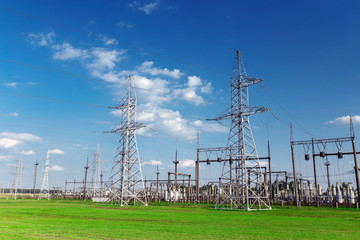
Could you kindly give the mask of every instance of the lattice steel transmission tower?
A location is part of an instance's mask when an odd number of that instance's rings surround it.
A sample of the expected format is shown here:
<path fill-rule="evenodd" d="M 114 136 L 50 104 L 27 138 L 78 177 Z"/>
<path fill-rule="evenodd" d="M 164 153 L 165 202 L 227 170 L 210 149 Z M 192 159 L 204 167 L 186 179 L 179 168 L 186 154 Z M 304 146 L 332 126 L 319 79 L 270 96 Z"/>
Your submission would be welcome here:
<path fill-rule="evenodd" d="M 107 202 L 112 202 L 122 206 L 139 203 L 147 206 L 147 203 L 143 179 L 135 131 L 140 128 L 145 127 L 145 124 L 137 123 L 136 120 L 136 110 L 137 100 L 134 85 L 134 79 L 130 76 L 128 80 L 128 86 L 120 103 L 114 108 L 122 111 L 122 121 L 120 125 L 111 132 L 116 133 L 121 136 L 120 137 L 110 176 L 110 188 L 109 186 L 110 196 Z"/>
<path fill-rule="evenodd" d="M 20 197 L 21 194 L 22 192 L 22 180 L 21 178 L 23 166 L 22 167 L 23 160 L 21 154 L 19 154 L 19 156 L 15 161 L 14 159 L 14 163 L 13 167 L 15 168 L 15 172 L 13 173 L 14 177 L 12 187 L 10 192 L 14 197 L 15 201 L 17 198 L 18 193 Z"/>
<path fill-rule="evenodd" d="M 226 155 L 229 161 L 224 161 L 221 178 L 219 180 L 219 186 L 223 195 L 218 198 L 216 208 L 220 209 L 225 208 L 252 210 L 253 209 L 271 209 L 265 176 L 266 170 L 259 159 L 250 123 L 250 115 L 268 111 L 270 110 L 264 107 L 251 106 L 249 103 L 249 94 L 248 87 L 263 81 L 262 79 L 252 78 L 247 76 L 242 57 L 239 51 L 237 51 L 231 75 L 231 107 L 213 120 L 218 120 L 231 119 L 231 124 L 226 152 Z"/>
<path fill-rule="evenodd" d="M 93 197 L 100 197 L 101 195 L 101 180 L 100 176 L 101 172 L 101 162 L 102 164 L 101 157 L 101 153 L 99 144 L 97 144 L 97 151 L 93 154 L 94 158 L 95 159 L 91 162 L 92 164 L 92 176 L 91 195 Z"/>
<path fill-rule="evenodd" d="M 45 168 L 44 176 L 40 192 L 38 199 L 39 200 L 43 198 L 48 198 L 46 199 L 50 200 L 49 180 L 49 176 L 50 160 L 50 150 L 48 150 L 46 159 Z"/>

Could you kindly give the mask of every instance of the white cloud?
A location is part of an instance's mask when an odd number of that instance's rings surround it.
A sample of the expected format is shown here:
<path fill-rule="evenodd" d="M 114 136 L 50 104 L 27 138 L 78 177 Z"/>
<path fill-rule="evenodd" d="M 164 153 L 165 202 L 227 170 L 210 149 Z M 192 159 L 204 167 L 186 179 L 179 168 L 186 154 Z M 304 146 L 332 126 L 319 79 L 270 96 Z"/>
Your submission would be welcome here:
<path fill-rule="evenodd" d="M 177 79 L 178 79 L 185 74 L 183 73 L 181 73 L 179 69 L 176 69 L 170 70 L 166 68 L 163 69 L 157 68 L 152 67 L 154 63 L 155 62 L 150 61 L 146 61 L 142 63 L 137 69 L 139 72 L 149 74 L 152 76 L 161 75 L 171 77 Z"/>
<path fill-rule="evenodd" d="M 144 162 L 141 164 L 145 166 L 146 165 L 154 166 L 161 165 L 163 164 L 163 162 L 156 160 L 151 160 L 147 162 Z"/>
<path fill-rule="evenodd" d="M 38 136 L 28 133 L 20 133 L 6 132 L 2 132 L 1 134 L 0 132 L 0 136 L 7 138 L 10 138 L 18 140 L 34 142 L 41 142 L 42 140 L 42 138 Z"/>
<path fill-rule="evenodd" d="M 3 84 L 4 86 L 9 87 L 16 87 L 18 83 L 19 82 L 7 82 Z"/>
<path fill-rule="evenodd" d="M 202 81 L 201 81 L 200 77 L 194 76 L 189 76 L 188 79 L 188 86 L 191 87 L 195 87 L 201 85 L 202 85 Z"/>
<path fill-rule="evenodd" d="M 192 122 L 192 125 L 196 127 L 200 130 L 207 132 L 224 133 L 228 132 L 229 131 L 228 127 L 222 125 L 218 123 L 209 123 L 205 122 L 205 123 L 200 120 L 195 120 L 197 121 Z"/>
<path fill-rule="evenodd" d="M 120 28 L 132 28 L 135 26 L 132 24 L 130 24 L 123 21 L 121 21 L 117 23 L 116 26 Z"/>
<path fill-rule="evenodd" d="M 66 169 L 58 165 L 55 165 L 51 167 L 50 166 L 49 171 L 63 171 Z"/>
<path fill-rule="evenodd" d="M 49 150 L 50 154 L 54 154 L 63 155 L 65 154 L 65 152 L 59 149 L 51 149 L 53 150 Z"/>
<path fill-rule="evenodd" d="M 211 82 L 208 82 L 205 86 L 201 87 L 200 90 L 203 94 L 204 93 L 210 94 L 212 91 L 213 90 Z"/>
<path fill-rule="evenodd" d="M 94 58 L 90 64 L 88 64 L 88 68 L 93 71 L 94 74 L 98 74 L 103 72 L 106 71 L 114 69 L 116 63 L 121 61 L 125 56 L 124 55 L 126 51 L 124 50 L 108 50 L 104 48 L 93 48 L 91 52 L 92 57 L 94 57 Z"/>
<path fill-rule="evenodd" d="M 13 117 L 18 117 L 19 115 L 19 113 L 15 112 L 11 113 L 9 113 L 8 116 Z"/>
<path fill-rule="evenodd" d="M 144 12 L 148 15 L 149 15 L 157 8 L 158 8 L 160 1 L 158 0 L 153 2 L 152 2 L 142 5 L 139 2 L 135 1 L 131 2 L 133 3 L 129 3 L 126 5 L 130 8 L 137 9 Z"/>
<path fill-rule="evenodd" d="M 185 100 L 191 103 L 193 103 L 198 106 L 202 104 L 206 104 L 206 101 L 200 96 L 196 94 L 196 90 L 192 88 L 187 88 L 183 89 L 175 89 L 172 93 L 181 99 Z"/>
<path fill-rule="evenodd" d="M 159 1 L 157 1 L 150 3 L 146 4 L 141 7 L 139 7 L 139 11 L 140 10 L 144 12 L 148 15 L 150 15 L 157 7 L 158 9 Z"/>
<path fill-rule="evenodd" d="M 51 32 L 46 34 L 42 33 L 38 33 L 36 34 L 32 33 L 28 34 L 29 39 L 30 37 L 30 42 L 32 45 L 39 46 L 47 46 L 53 42 L 53 37 L 55 37 L 55 33 L 53 32 Z"/>
<path fill-rule="evenodd" d="M 350 122 L 350 117 L 349 115 L 347 116 L 339 117 L 334 120 L 331 120 L 325 123 L 326 124 L 349 124 Z M 352 120 L 354 124 L 360 124 L 360 115 L 354 115 L 356 116 L 352 116 Z"/>
<path fill-rule="evenodd" d="M 29 150 L 27 151 L 21 151 L 20 154 L 25 155 L 34 155 L 35 154 L 34 150 Z"/>
<path fill-rule="evenodd" d="M 104 44 L 108 46 L 109 45 L 117 45 L 118 43 L 118 41 L 114 38 L 110 38 L 105 35 L 100 35 L 101 39 L 104 43 Z"/>
<path fill-rule="evenodd" d="M 8 161 L 8 160 L 13 158 L 13 156 L 7 155 L 0 155 L 0 161 Z"/>
<path fill-rule="evenodd" d="M 179 161 L 179 168 L 194 168 L 195 166 L 195 162 L 194 160 L 186 159 L 185 160 Z"/>
<path fill-rule="evenodd" d="M 55 45 L 52 47 L 58 51 L 54 54 L 53 58 L 57 60 L 63 60 L 74 59 L 87 56 L 87 52 L 86 50 L 78 49 L 74 48 L 73 46 L 68 43 L 64 43 L 60 45 Z"/>
<path fill-rule="evenodd" d="M 17 145 L 23 143 L 23 141 L 9 138 L 0 138 L 0 148 L 7 149 L 13 148 Z"/>

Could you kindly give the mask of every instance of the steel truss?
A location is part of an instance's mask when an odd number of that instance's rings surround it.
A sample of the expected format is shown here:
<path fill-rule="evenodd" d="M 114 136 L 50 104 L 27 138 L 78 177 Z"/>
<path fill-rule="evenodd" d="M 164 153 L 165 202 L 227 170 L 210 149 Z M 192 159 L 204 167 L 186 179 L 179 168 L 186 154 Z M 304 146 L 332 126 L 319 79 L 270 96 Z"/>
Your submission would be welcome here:
<path fill-rule="evenodd" d="M 248 87 L 263 81 L 262 79 L 252 78 L 247 76 L 245 68 L 240 52 L 237 51 L 231 75 L 231 108 L 227 110 L 213 119 L 217 121 L 227 119 L 231 119 L 231 124 L 228 141 L 227 149 L 218 149 L 225 152 L 225 157 L 230 161 L 225 161 L 222 170 L 222 174 L 219 180 L 219 185 L 220 193 L 216 207 L 218 209 L 241 209 L 246 210 L 271 209 L 267 185 L 265 181 L 265 174 L 267 172 L 263 170 L 261 161 L 259 159 L 250 123 L 250 116 L 254 114 L 265 112 L 270 110 L 264 107 L 249 106 L 249 96 Z M 250 158 L 253 161 L 249 162 Z"/>
<path fill-rule="evenodd" d="M 106 201 L 124 206 L 139 203 L 147 206 L 147 202 L 145 194 L 145 190 L 137 144 L 135 130 L 146 126 L 143 124 L 136 122 L 136 108 L 137 102 L 134 84 L 134 80 L 130 75 L 128 82 L 128 86 L 122 99 L 122 101 L 114 108 L 122 111 L 122 121 L 120 125 L 111 132 L 117 133 L 120 137 L 110 176 L 110 186 L 109 184 L 110 198 Z"/>

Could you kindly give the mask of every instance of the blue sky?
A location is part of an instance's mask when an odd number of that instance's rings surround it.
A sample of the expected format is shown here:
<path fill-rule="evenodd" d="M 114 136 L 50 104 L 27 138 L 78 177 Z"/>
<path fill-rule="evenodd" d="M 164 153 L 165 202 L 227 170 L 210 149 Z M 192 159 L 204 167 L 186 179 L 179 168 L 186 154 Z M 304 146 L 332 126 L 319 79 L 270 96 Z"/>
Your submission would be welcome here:
<path fill-rule="evenodd" d="M 348 115 L 354 116 L 355 132 L 359 134 L 360 110 L 358 93 L 360 76 L 359 62 L 360 48 L 360 3 L 356 1 L 167 1 L 87 1 L 2 1 L 0 3 L 0 103 L 0 186 L 10 187 L 13 178 L 11 165 L 20 152 L 24 152 L 23 187 L 32 188 L 34 163 L 38 158 L 41 180 L 47 150 L 52 149 L 50 187 L 63 186 L 65 178 L 83 180 L 86 158 L 92 159 L 98 142 L 102 151 L 104 179 L 108 179 L 118 141 L 117 135 L 105 133 L 121 122 L 118 114 L 105 106 L 115 106 L 121 98 L 128 75 L 135 76 L 138 96 L 138 119 L 152 128 L 141 129 L 137 137 L 144 176 L 155 179 L 156 164 L 160 164 L 160 177 L 166 178 L 166 172 L 172 169 L 177 141 L 181 172 L 194 174 L 193 164 L 196 157 L 196 132 L 200 131 L 201 147 L 226 146 L 229 122 L 206 122 L 230 106 L 230 75 L 236 48 L 242 52 L 248 76 L 264 78 L 264 85 L 271 96 L 259 85 L 250 88 L 250 101 L 253 105 L 269 107 L 279 120 L 268 113 L 264 113 L 251 119 L 259 155 L 266 155 L 266 140 L 270 139 L 274 170 L 291 170 L 289 139 L 289 122 L 293 121 L 295 140 L 349 136 Z M 332 159 L 330 171 L 335 175 L 352 170 L 352 158 L 340 160 Z M 297 166 L 304 176 L 312 176 L 312 164 L 303 160 L 304 149 L 296 148 Z M 221 165 L 202 166 L 202 181 L 219 178 Z M 332 181 L 353 181 L 353 175 L 333 176 Z M 318 171 L 322 173 L 325 169 L 321 158 Z M 327 151 L 335 151 L 334 146 L 327 146 Z M 352 149 L 344 145 L 344 152 Z"/>

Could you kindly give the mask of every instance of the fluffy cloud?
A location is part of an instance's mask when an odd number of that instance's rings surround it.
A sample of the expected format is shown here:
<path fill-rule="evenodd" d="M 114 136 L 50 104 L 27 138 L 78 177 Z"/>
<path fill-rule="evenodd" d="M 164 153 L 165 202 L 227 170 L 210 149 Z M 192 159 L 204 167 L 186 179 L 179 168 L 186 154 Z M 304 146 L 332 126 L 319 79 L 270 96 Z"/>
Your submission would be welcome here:
<path fill-rule="evenodd" d="M 144 73 L 149 74 L 152 76 L 161 75 L 171 77 L 177 79 L 178 79 L 185 74 L 179 71 L 181 70 L 176 69 L 170 70 L 166 68 L 162 69 L 153 67 L 154 62 L 150 61 L 146 61 L 142 63 L 137 69 L 140 73 Z"/>
<path fill-rule="evenodd" d="M 350 122 L 350 116 L 348 115 L 349 116 L 345 116 L 334 119 L 336 120 L 331 120 L 325 123 L 326 124 L 349 124 Z M 356 116 L 352 116 L 352 120 L 354 124 L 360 124 L 360 115 L 354 115 Z"/>
<path fill-rule="evenodd" d="M 54 154 L 63 155 L 65 154 L 65 152 L 59 149 L 51 149 L 53 150 L 49 150 L 50 154 Z"/>
<path fill-rule="evenodd" d="M 148 15 L 150 15 L 154 10 L 158 8 L 160 1 L 158 0 L 157 1 L 151 2 L 143 5 L 136 1 L 131 2 L 133 3 L 129 3 L 126 5 L 130 8 L 138 9 L 138 10 L 142 11 Z"/>
<path fill-rule="evenodd" d="M 201 81 L 200 77 L 194 76 L 189 76 L 188 79 L 188 86 L 191 87 L 195 87 L 201 85 L 202 85 L 202 81 Z"/>
<path fill-rule="evenodd" d="M 6 132 L 2 132 L 1 134 L 0 132 L 0 136 L 7 138 L 11 138 L 12 139 L 24 141 L 37 142 L 41 142 L 42 140 L 42 138 L 38 136 L 28 133 L 20 133 Z"/>
<path fill-rule="evenodd" d="M 195 120 L 197 121 L 192 122 L 192 125 L 196 127 L 200 130 L 207 132 L 214 132 L 221 133 L 225 133 L 229 131 L 228 127 L 222 125 L 218 123 L 205 123 L 200 120 Z"/>
<path fill-rule="evenodd" d="M 7 82 L 3 84 L 4 86 L 9 87 L 16 87 L 18 83 L 19 82 Z"/>
<path fill-rule="evenodd" d="M 213 88 L 212 89 L 212 85 L 211 82 L 208 82 L 205 86 L 201 87 L 200 90 L 202 93 L 210 94 L 211 93 Z"/>
<path fill-rule="evenodd" d="M 55 50 L 56 48 L 56 52 L 53 57 L 53 58 L 57 60 L 62 60 L 75 59 L 81 57 L 86 57 L 87 53 L 85 50 L 77 49 L 68 43 L 62 43 L 64 44 L 52 46 Z"/>
<path fill-rule="evenodd" d="M 185 160 L 179 161 L 179 168 L 194 168 L 195 166 L 195 162 L 194 160 L 186 159 Z"/>
<path fill-rule="evenodd" d="M 42 33 L 36 33 L 38 34 L 32 33 L 28 34 L 29 40 L 30 38 L 30 43 L 35 46 L 47 46 L 52 43 L 53 43 L 53 37 L 55 37 L 55 33 L 51 32 L 46 34 Z"/>
<path fill-rule="evenodd" d="M 151 160 L 147 162 L 144 162 L 141 164 L 145 166 L 146 165 L 154 166 L 161 165 L 163 164 L 163 162 L 156 160 Z"/>
<path fill-rule="evenodd" d="M 13 148 L 17 145 L 23 143 L 23 141 L 9 138 L 0 138 L 0 148 L 7 149 Z"/>
<path fill-rule="evenodd" d="M 15 112 L 11 113 L 9 113 L 8 116 L 13 117 L 18 117 L 19 115 L 19 113 Z"/>
<path fill-rule="evenodd" d="M 34 150 L 29 150 L 27 151 L 21 151 L 20 154 L 25 155 L 34 155 L 35 154 Z"/>
<path fill-rule="evenodd" d="M 63 171 L 66 169 L 58 165 L 55 165 L 51 167 L 50 166 L 49 171 Z"/>
<path fill-rule="evenodd" d="M 0 161 L 8 161 L 8 160 L 13 158 L 13 156 L 5 155 L 0 155 Z"/>

